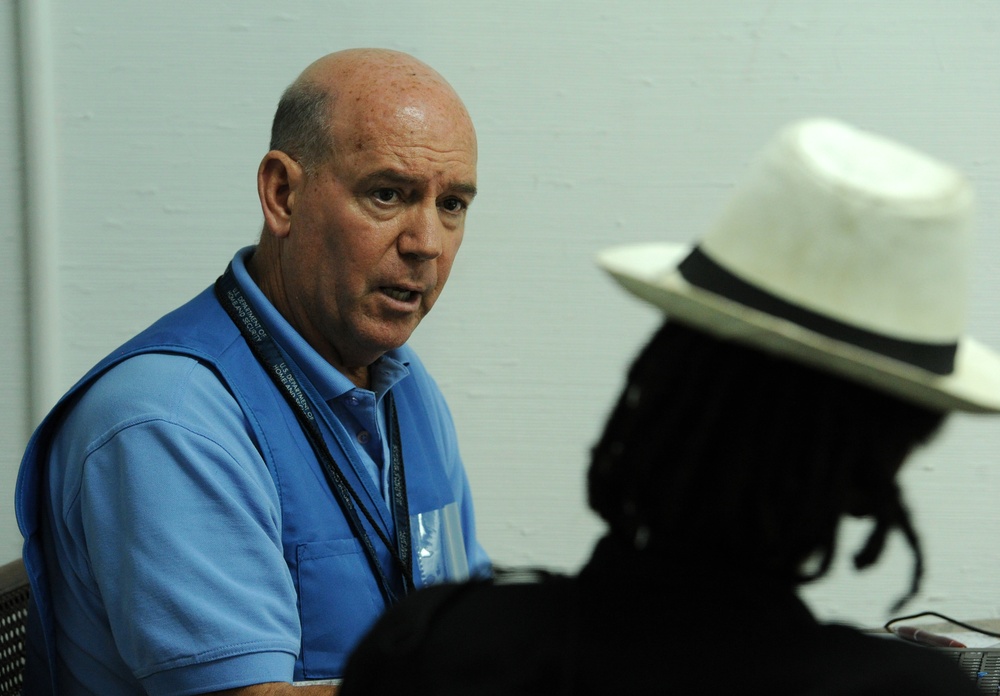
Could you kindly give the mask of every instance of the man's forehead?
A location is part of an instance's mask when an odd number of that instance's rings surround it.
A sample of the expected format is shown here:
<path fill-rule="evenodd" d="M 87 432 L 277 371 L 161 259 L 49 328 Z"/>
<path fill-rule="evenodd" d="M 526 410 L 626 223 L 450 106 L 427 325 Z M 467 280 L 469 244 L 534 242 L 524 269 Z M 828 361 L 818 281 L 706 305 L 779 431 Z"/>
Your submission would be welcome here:
<path fill-rule="evenodd" d="M 399 162 L 398 168 L 405 173 L 407 161 L 417 162 L 423 160 L 442 166 L 456 166 L 472 167 L 473 177 L 478 156 L 475 132 L 470 121 L 452 116 L 418 113 L 418 107 L 405 107 L 384 118 L 367 118 L 353 122 L 345 118 L 335 119 L 333 131 L 333 142 L 336 156 L 347 159 L 366 158 L 373 161 L 364 167 L 373 170 L 393 167 L 394 163 Z"/>
<path fill-rule="evenodd" d="M 460 102 L 443 103 L 424 100 L 391 100 L 369 104 L 357 103 L 350 105 L 341 103 L 334 106 L 331 120 L 334 136 L 348 137 L 365 140 L 379 140 L 391 134 L 414 136 L 424 133 L 438 132 L 460 137 L 470 137 L 474 142 L 475 134 L 471 120 Z"/>

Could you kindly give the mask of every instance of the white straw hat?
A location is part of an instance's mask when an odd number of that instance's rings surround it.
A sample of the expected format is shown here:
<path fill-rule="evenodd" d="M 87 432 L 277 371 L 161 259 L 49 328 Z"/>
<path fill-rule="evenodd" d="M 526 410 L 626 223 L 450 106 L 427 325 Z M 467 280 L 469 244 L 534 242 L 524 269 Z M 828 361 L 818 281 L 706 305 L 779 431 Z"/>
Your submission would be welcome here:
<path fill-rule="evenodd" d="M 696 247 L 657 243 L 617 247 L 602 252 L 597 262 L 629 291 L 662 309 L 669 317 L 723 338 L 743 342 L 856 380 L 938 410 L 1000 411 L 1000 355 L 963 334 L 968 292 L 972 196 L 970 185 L 959 172 L 913 149 L 833 120 L 813 119 L 795 123 L 780 132 L 759 157 L 717 222 Z"/>

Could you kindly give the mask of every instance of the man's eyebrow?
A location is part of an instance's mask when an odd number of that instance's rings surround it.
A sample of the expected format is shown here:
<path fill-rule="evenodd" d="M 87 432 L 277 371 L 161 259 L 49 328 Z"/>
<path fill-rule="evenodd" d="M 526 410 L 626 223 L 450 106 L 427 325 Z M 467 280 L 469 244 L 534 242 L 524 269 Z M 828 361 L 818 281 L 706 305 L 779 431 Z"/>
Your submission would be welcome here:
<path fill-rule="evenodd" d="M 458 183 L 448 187 L 457 192 L 465 194 L 471 199 L 477 195 L 477 188 L 474 184 L 468 183 Z"/>
<path fill-rule="evenodd" d="M 361 181 L 363 185 L 368 185 L 378 183 L 390 183 L 405 186 L 412 186 L 418 184 L 419 180 L 414 177 L 408 176 L 394 169 L 383 169 L 371 173 L 363 177 Z"/>
<path fill-rule="evenodd" d="M 361 186 L 365 187 L 379 183 L 386 183 L 412 187 L 420 184 L 422 179 L 406 175 L 394 169 L 382 169 L 369 174 L 361 179 Z M 477 193 L 477 188 L 475 184 L 466 182 L 452 183 L 447 188 L 452 191 L 466 195 L 473 199 Z"/>

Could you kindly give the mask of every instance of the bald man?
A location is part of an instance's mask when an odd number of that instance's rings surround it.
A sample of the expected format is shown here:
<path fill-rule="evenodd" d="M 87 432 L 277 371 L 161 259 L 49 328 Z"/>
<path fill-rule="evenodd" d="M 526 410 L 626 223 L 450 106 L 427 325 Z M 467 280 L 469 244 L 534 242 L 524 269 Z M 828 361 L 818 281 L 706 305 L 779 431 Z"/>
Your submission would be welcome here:
<path fill-rule="evenodd" d="M 117 350 L 82 378 L 38 427 L 24 456 L 16 495 L 34 601 L 29 636 L 28 692 L 34 694 L 332 694 L 351 648 L 380 613 L 415 587 L 490 573 L 490 562 L 476 539 L 471 499 L 452 421 L 443 396 L 406 341 L 441 293 L 462 240 L 467 211 L 476 193 L 477 146 L 473 125 L 458 95 L 437 72 L 409 55 L 385 50 L 359 49 L 331 54 L 311 64 L 285 92 L 275 114 L 270 151 L 263 157 L 256 180 L 265 223 L 258 245 L 241 249 L 215 284 Z"/>

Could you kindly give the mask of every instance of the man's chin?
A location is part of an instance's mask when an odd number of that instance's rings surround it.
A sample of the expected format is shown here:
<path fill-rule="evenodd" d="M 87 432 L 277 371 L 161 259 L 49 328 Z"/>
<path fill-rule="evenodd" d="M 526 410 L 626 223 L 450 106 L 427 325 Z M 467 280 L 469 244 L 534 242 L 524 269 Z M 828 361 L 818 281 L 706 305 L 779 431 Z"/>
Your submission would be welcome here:
<path fill-rule="evenodd" d="M 384 354 L 401 347 L 409 341 L 419 322 L 414 322 L 413 324 L 404 326 L 396 325 L 390 330 L 382 331 L 375 335 L 370 336 L 370 345 L 374 354 L 376 354 L 376 359 Z"/>

